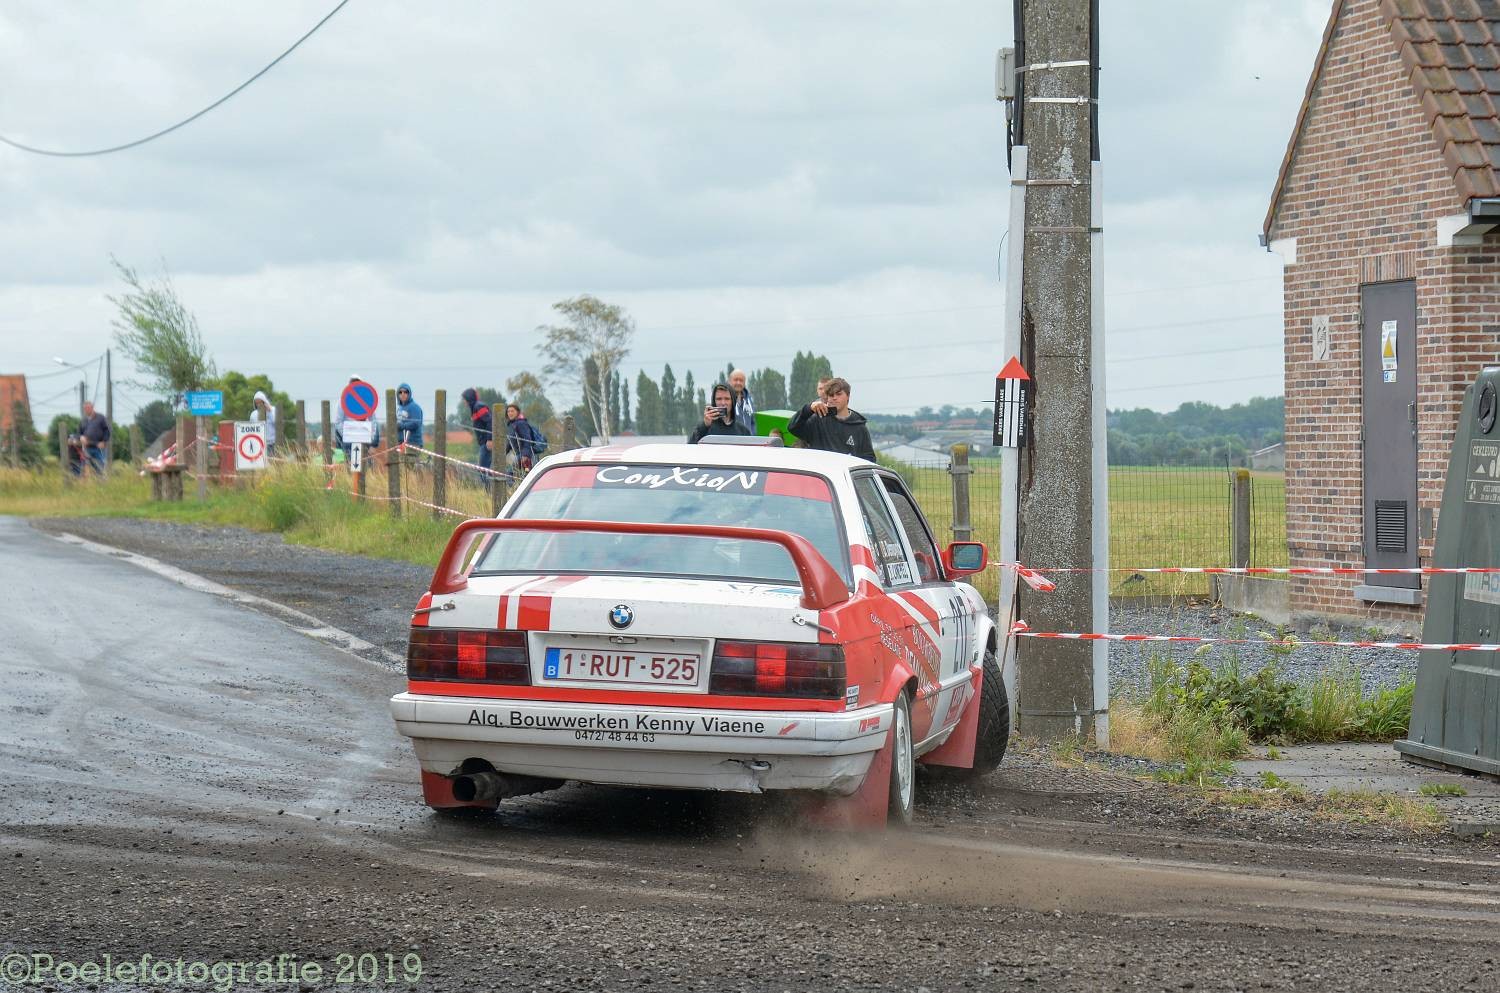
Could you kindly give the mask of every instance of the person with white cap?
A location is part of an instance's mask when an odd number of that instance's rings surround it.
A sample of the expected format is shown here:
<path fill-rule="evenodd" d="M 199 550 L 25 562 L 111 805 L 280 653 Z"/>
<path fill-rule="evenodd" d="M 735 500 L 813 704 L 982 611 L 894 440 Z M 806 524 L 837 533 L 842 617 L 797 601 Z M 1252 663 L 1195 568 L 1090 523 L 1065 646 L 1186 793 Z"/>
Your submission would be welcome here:
<path fill-rule="evenodd" d="M 273 450 L 277 439 L 277 410 L 264 391 L 257 390 L 254 395 L 253 403 L 249 418 L 250 422 L 265 422 L 265 439 L 267 454 Z"/>

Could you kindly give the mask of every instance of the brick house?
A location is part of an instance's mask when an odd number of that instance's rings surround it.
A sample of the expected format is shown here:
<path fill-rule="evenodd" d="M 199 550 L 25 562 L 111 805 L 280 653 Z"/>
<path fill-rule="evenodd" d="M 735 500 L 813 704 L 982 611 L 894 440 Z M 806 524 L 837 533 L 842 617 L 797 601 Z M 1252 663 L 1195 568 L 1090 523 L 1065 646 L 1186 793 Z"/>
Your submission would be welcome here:
<path fill-rule="evenodd" d="M 1500 71 L 1500 3 L 1495 0 L 1335 0 L 1266 215 L 1261 241 L 1284 262 L 1287 540 L 1293 566 L 1415 567 L 1430 558 L 1448 455 L 1465 388 L 1483 364 L 1500 358 Z M 1292 577 L 1291 612 L 1414 622 L 1422 616 L 1420 576 Z"/>
<path fill-rule="evenodd" d="M 29 406 L 26 376 L 19 374 L 12 375 L 0 375 L 0 433 L 9 432 L 13 425 L 12 419 L 15 404 L 20 403 Z"/>

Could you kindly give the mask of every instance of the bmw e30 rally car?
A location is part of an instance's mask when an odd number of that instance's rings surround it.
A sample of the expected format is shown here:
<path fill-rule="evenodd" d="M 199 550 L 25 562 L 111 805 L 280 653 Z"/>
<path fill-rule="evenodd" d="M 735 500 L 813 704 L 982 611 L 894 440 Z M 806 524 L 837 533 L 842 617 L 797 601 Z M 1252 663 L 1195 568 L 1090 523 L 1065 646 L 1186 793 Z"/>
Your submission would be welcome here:
<path fill-rule="evenodd" d="M 736 791 L 811 790 L 828 816 L 859 827 L 911 820 L 915 762 L 986 772 L 999 764 L 1012 723 L 1006 682 L 996 661 L 997 632 L 979 592 L 959 579 L 987 567 L 984 545 L 958 541 L 942 550 L 898 475 L 850 456 L 805 450 L 706 444 L 613 446 L 562 453 L 540 463 L 495 519 L 460 523 L 412 620 L 406 689 L 389 704 L 399 732 L 411 738 L 421 765 L 424 800 L 432 808 L 493 807 L 504 797 L 556 787 L 563 781 Z"/>

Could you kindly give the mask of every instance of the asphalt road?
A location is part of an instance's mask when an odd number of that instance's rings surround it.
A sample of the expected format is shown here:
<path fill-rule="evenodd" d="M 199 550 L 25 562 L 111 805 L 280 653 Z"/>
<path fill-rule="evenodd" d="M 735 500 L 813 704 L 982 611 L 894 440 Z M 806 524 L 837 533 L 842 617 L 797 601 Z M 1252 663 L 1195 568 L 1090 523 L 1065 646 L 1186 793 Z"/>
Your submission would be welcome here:
<path fill-rule="evenodd" d="M 1077 819 L 1044 795 L 993 783 L 974 791 L 926 782 L 918 827 L 904 834 L 853 836 L 806 832 L 763 799 L 577 787 L 507 803 L 496 816 L 458 821 L 434 817 L 418 801 L 415 762 L 384 708 L 399 674 L 298 633 L 277 619 L 0 518 L 0 568 L 8 593 L 0 620 L 0 957 L 0 985 L 77 990 L 87 983 L 25 983 L 36 956 L 86 964 L 183 960 L 183 980 L 150 985 L 96 982 L 93 989 L 192 988 L 193 963 L 272 962 L 273 980 L 316 963 L 322 975 L 292 983 L 257 981 L 257 966 L 234 967 L 232 988 L 319 989 L 378 974 L 359 988 L 630 990 L 1142 989 L 1497 990 L 1500 982 L 1500 847 L 1403 841 L 1294 834 L 1273 842 L 1176 827 Z"/>

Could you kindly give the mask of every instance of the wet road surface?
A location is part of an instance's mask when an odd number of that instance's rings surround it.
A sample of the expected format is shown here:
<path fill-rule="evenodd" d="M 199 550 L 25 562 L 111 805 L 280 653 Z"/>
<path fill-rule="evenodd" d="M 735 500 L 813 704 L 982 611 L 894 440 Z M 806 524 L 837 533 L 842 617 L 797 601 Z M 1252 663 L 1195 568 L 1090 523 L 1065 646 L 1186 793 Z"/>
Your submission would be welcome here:
<path fill-rule="evenodd" d="M 1500 860 L 1493 845 L 1440 847 L 1312 837 L 1276 844 L 1071 820 L 1046 803 L 1003 789 L 924 783 L 920 824 L 905 834 L 854 836 L 806 832 L 767 799 L 579 787 L 507 802 L 497 816 L 441 819 L 420 804 L 410 747 L 393 731 L 384 701 L 402 685 L 398 672 L 300 634 L 276 619 L 0 518 L 0 567 L 10 594 L 0 620 L 0 955 L 50 954 L 56 960 L 274 961 L 279 954 L 323 968 L 316 982 L 255 983 L 253 969 L 234 988 L 336 988 L 378 964 L 379 976 L 359 989 L 816 990 L 871 989 L 1500 989 Z"/>

